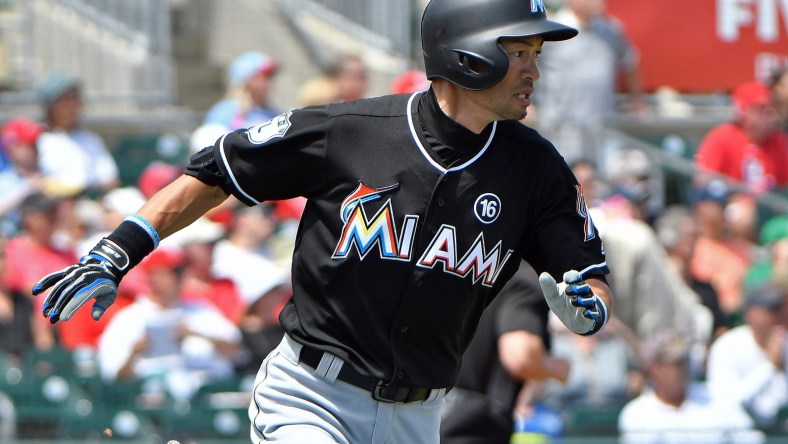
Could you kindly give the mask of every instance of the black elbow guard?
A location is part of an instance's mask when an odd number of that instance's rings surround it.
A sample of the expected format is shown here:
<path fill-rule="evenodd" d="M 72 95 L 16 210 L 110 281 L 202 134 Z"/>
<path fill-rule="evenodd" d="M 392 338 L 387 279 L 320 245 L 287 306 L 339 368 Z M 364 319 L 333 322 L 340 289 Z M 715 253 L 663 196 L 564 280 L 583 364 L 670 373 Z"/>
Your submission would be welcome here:
<path fill-rule="evenodd" d="M 185 169 L 184 174 L 194 177 L 207 185 L 221 187 L 224 192 L 231 195 L 233 190 L 223 172 L 219 169 L 214 156 L 214 146 L 208 146 L 191 156 L 190 162 Z"/>

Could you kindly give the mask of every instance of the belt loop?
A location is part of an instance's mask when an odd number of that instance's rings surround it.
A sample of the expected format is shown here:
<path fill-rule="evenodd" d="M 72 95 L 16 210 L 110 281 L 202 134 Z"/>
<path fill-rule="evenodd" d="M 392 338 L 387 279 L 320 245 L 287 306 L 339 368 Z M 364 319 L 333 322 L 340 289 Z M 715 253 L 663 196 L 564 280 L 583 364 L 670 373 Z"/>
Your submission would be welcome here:
<path fill-rule="evenodd" d="M 296 363 L 300 362 L 303 345 L 293 339 L 289 334 L 285 333 L 282 341 L 286 346 L 284 349 L 286 355 L 290 355 L 287 357 Z"/>
<path fill-rule="evenodd" d="M 340 358 L 325 351 L 318 366 L 315 370 L 315 375 L 331 383 L 335 382 L 345 362 Z"/>
<path fill-rule="evenodd" d="M 445 388 L 441 388 L 439 389 L 432 389 L 430 392 L 429 396 L 423 401 L 426 402 L 432 402 L 446 395 L 446 390 Z"/>

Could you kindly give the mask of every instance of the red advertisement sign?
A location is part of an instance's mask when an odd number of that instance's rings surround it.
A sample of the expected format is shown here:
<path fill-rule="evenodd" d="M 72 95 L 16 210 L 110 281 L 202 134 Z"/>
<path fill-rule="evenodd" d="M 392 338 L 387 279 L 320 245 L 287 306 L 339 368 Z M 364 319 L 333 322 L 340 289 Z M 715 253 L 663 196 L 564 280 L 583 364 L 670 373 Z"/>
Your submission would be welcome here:
<path fill-rule="evenodd" d="M 644 87 L 649 92 L 661 86 L 670 86 L 684 93 L 706 93 L 727 92 L 740 83 L 754 79 L 762 80 L 779 64 L 788 63 L 788 0 L 608 0 L 608 11 L 622 22 L 628 35 L 641 52 L 641 65 Z"/>

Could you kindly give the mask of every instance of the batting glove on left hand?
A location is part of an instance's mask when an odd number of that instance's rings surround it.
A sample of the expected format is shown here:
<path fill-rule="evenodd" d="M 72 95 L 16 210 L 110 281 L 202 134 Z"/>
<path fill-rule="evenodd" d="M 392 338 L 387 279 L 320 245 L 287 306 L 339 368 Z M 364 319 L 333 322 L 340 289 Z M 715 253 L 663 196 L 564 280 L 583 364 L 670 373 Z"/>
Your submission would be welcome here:
<path fill-rule="evenodd" d="M 592 335 L 602 330 L 608 321 L 609 315 L 607 308 L 602 299 L 594 293 L 589 285 L 584 282 L 579 272 L 572 270 L 563 274 L 564 282 L 557 283 L 549 273 L 543 272 L 539 277 L 540 285 L 544 296 L 550 308 L 554 312 L 564 325 L 574 332 L 581 335 Z"/>
<path fill-rule="evenodd" d="M 99 320 L 105 311 L 116 299 L 118 283 L 128 268 L 129 262 L 127 253 L 114 243 L 106 239 L 102 239 L 90 253 L 82 258 L 79 263 L 50 274 L 42 278 L 32 289 L 33 295 L 37 295 L 53 287 L 43 305 L 43 314 L 54 324 L 60 320 L 65 321 L 69 320 L 77 310 L 91 299 L 95 299 L 92 309 L 92 316 L 95 320 Z"/>

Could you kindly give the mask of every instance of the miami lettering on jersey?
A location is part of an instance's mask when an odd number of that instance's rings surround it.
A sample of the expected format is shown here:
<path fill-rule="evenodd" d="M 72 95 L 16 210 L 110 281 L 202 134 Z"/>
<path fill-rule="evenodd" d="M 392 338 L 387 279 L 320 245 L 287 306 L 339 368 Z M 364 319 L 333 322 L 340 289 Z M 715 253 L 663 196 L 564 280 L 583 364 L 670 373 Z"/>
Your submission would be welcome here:
<path fill-rule="evenodd" d="M 383 193 L 396 189 L 399 185 L 393 185 L 381 188 L 373 188 L 361 183 L 343 202 L 340 209 L 340 216 L 344 224 L 342 233 L 331 259 L 346 259 L 353 250 L 357 251 L 362 261 L 370 251 L 377 250 L 380 258 L 386 260 L 409 261 L 414 257 L 413 248 L 419 215 L 405 215 L 401 228 L 397 231 L 391 199 L 387 200 L 372 217 L 368 216 L 364 208 L 364 203 L 380 198 Z M 444 224 L 437 231 L 418 261 L 416 266 L 433 269 L 440 263 L 443 272 L 463 278 L 470 276 L 474 283 L 480 282 L 485 286 L 492 287 L 496 280 L 500 271 L 511 256 L 513 250 L 503 251 L 501 240 L 488 252 L 484 237 L 484 232 L 480 232 L 475 241 L 467 251 L 461 254 L 458 250 L 456 235 L 456 227 Z"/>

